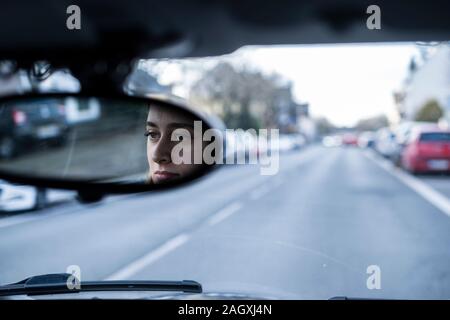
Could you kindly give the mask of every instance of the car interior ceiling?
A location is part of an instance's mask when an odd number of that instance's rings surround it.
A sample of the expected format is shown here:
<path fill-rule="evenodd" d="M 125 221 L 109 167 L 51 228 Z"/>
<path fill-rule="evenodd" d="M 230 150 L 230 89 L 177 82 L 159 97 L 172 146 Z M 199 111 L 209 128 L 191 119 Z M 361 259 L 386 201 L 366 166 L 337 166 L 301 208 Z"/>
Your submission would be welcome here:
<path fill-rule="evenodd" d="M 68 33 L 57 25 L 65 23 L 68 1 L 55 2 L 50 0 L 35 2 L 21 0 L 3 4 L 0 22 L 0 54 L 1 58 L 30 56 L 34 59 L 40 55 L 58 57 L 57 53 L 67 49 L 66 54 L 84 52 L 104 54 L 112 58 L 125 50 L 133 54 L 147 55 L 147 57 L 166 55 L 209 56 L 229 53 L 244 45 L 335 43 L 389 41 L 443 40 L 447 38 L 450 30 L 450 22 L 445 14 L 450 11 L 450 2 L 443 0 L 423 2 L 402 0 L 392 1 L 381 0 L 376 3 L 383 8 L 383 29 L 371 33 L 363 23 L 369 1 L 354 0 L 337 2 L 328 0 L 312 1 L 285 0 L 273 2 L 222 0 L 207 1 L 193 0 L 172 0 L 161 2 L 153 0 L 134 0 L 123 3 L 103 0 L 94 2 L 83 0 L 77 2 L 83 9 L 83 28 L 77 32 Z M 162 49 L 178 45 L 178 50 L 166 51 Z M 25 2 L 30 10 L 22 10 L 21 2 Z"/>
<path fill-rule="evenodd" d="M 67 17 L 66 8 L 71 2 L 46 0 L 37 2 L 19 1 L 3 3 L 0 22 L 0 59 L 14 60 L 19 68 L 29 69 L 38 60 L 49 61 L 54 68 L 69 68 L 73 74 L 82 84 L 82 92 L 121 92 L 123 83 L 133 67 L 136 58 L 169 58 L 215 56 L 230 53 L 245 45 L 273 45 L 403 41 L 437 41 L 447 39 L 450 32 L 450 22 L 445 14 L 450 11 L 450 2 L 443 0 L 428 2 L 399 0 L 395 1 L 380 0 L 376 3 L 383 8 L 383 29 L 374 31 L 368 30 L 363 22 L 370 1 L 350 0 L 337 2 L 328 0 L 312 1 L 285 0 L 273 2 L 222 0 L 207 1 L 197 0 L 172 0 L 161 2 L 153 0 L 132 0 L 125 3 L 102 0 L 94 2 L 83 0 L 77 2 L 83 9 L 83 29 L 68 33 L 58 25 L 64 25 Z M 25 2 L 29 10 L 21 10 Z M 426 11 L 434 14 L 422 15 Z"/>

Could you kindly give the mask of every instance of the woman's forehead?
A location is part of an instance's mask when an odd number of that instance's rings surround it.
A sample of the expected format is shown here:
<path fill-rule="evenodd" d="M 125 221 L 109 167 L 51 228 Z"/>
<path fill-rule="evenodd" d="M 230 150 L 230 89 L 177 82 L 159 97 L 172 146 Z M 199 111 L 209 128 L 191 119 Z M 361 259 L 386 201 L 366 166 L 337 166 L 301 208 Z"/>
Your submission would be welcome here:
<path fill-rule="evenodd" d="M 193 124 L 194 117 L 179 110 L 174 109 L 170 109 L 164 106 L 152 105 L 149 109 L 148 118 L 147 116 L 147 121 L 163 126 L 172 123 L 178 123 Z"/>

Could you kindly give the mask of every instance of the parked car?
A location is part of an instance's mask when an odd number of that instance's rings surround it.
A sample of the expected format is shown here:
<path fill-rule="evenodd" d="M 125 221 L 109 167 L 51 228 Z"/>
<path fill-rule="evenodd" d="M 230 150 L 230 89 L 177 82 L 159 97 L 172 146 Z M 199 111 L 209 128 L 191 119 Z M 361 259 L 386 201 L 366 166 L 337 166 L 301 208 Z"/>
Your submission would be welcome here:
<path fill-rule="evenodd" d="M 20 152 L 26 147 L 30 146 L 37 142 L 47 142 L 57 145 L 61 145 L 65 143 L 67 139 L 69 130 L 65 116 L 65 107 L 60 101 L 54 100 L 45 100 L 47 101 L 27 102 L 26 104 L 13 106 L 6 108 L 0 118 L 0 158 L 12 158 Z"/>
<path fill-rule="evenodd" d="M 395 141 L 397 145 L 397 149 L 395 153 L 391 156 L 391 160 L 398 166 L 401 166 L 401 156 L 410 139 L 410 136 L 413 130 L 420 128 L 438 129 L 439 127 L 435 123 L 416 121 L 406 121 L 397 125 L 393 130 L 395 137 Z"/>
<path fill-rule="evenodd" d="M 341 146 L 342 142 L 342 137 L 338 135 L 330 135 L 323 137 L 322 142 L 323 146 L 328 147 L 337 147 Z"/>
<path fill-rule="evenodd" d="M 358 138 L 356 134 L 349 132 L 342 134 L 342 145 L 347 146 L 356 146 L 358 141 Z"/>
<path fill-rule="evenodd" d="M 366 131 L 362 133 L 361 133 L 358 138 L 358 146 L 361 148 L 373 148 L 375 144 L 375 134 L 371 131 Z"/>
<path fill-rule="evenodd" d="M 298 150 L 305 146 L 307 144 L 307 140 L 305 136 L 303 134 L 299 133 L 293 133 L 288 135 L 292 142 L 292 150 Z"/>
<path fill-rule="evenodd" d="M 412 131 L 416 128 L 438 128 L 437 124 L 428 122 L 418 121 L 406 121 L 399 124 L 395 127 L 394 131 L 396 138 L 396 142 L 400 145 L 406 146 L 409 140 L 409 137 Z"/>
<path fill-rule="evenodd" d="M 394 132 L 390 128 L 386 127 L 378 130 L 376 134 L 375 142 L 374 146 L 376 151 L 384 157 L 395 161 L 399 151 L 399 146 L 396 141 L 396 137 Z"/>
<path fill-rule="evenodd" d="M 32 210 L 41 209 L 46 206 L 47 200 L 47 194 L 46 189 L 37 188 L 32 186 L 22 185 L 10 183 L 4 180 L 0 180 L 0 212 L 9 212 L 27 210 Z"/>
<path fill-rule="evenodd" d="M 101 106 L 98 100 L 94 98 L 89 99 L 85 101 L 81 102 L 73 98 L 67 98 L 65 101 L 65 110 L 67 123 L 70 125 L 74 125 L 91 121 L 94 121 L 100 118 L 101 114 Z"/>
<path fill-rule="evenodd" d="M 411 136 L 409 142 L 402 153 L 401 162 L 402 167 L 411 172 L 415 173 L 436 172 L 434 171 L 449 172 L 450 170 L 450 130 L 434 129 L 426 129 L 422 128 L 414 131 Z"/>

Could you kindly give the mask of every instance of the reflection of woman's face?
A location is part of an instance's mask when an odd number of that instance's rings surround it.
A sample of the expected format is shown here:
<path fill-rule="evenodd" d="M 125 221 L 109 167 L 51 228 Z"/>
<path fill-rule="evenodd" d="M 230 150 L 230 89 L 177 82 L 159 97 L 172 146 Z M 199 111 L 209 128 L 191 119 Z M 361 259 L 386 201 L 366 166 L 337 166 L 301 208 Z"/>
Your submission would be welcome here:
<path fill-rule="evenodd" d="M 191 153 L 194 154 L 194 117 L 187 115 L 175 110 L 168 110 L 162 106 L 151 105 L 148 113 L 146 129 L 147 143 L 147 155 L 150 171 L 149 173 L 151 182 L 156 184 L 166 182 L 172 180 L 183 178 L 192 174 L 202 166 L 201 164 L 193 164 L 192 160 L 189 165 L 184 163 L 178 164 L 172 163 L 171 153 L 174 146 L 184 139 L 186 144 L 190 142 L 183 134 L 179 134 L 175 136 L 175 141 L 171 141 L 172 137 L 172 132 L 177 129 L 186 129 L 190 134 Z"/>

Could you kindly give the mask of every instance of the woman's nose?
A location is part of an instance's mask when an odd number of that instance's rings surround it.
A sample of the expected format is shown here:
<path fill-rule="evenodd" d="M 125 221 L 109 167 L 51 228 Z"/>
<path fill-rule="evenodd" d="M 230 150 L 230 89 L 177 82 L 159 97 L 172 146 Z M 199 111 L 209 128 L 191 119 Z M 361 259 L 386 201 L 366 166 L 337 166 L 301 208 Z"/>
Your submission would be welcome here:
<path fill-rule="evenodd" d="M 164 140 L 166 139 L 160 139 L 154 150 L 154 152 L 152 156 L 152 160 L 157 163 L 170 163 L 171 161 L 171 143 L 166 141 Z"/>

